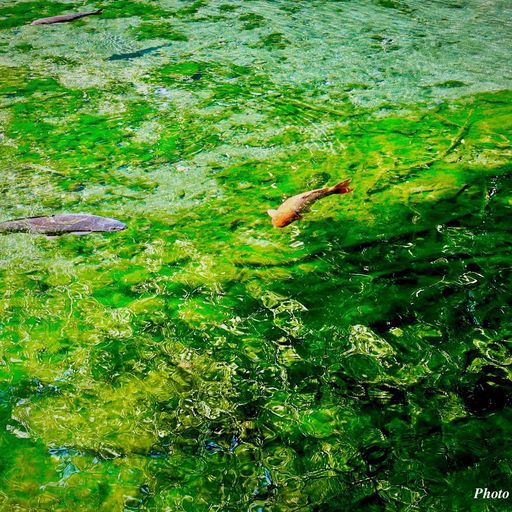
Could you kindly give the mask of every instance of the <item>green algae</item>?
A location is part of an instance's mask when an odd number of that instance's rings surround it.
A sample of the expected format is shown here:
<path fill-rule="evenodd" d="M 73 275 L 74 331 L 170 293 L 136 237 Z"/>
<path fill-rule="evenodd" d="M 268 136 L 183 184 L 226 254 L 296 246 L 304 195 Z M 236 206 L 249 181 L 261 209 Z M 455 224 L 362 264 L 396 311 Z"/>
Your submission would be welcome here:
<path fill-rule="evenodd" d="M 169 10 L 160 7 L 157 2 L 146 2 L 134 0 L 112 0 L 105 2 L 101 18 L 114 19 L 126 17 L 139 17 L 143 20 L 159 18 L 163 17 L 164 18 L 171 14 Z"/>
<path fill-rule="evenodd" d="M 282 49 L 286 47 L 289 43 L 289 42 L 282 34 L 278 32 L 274 32 L 262 38 L 258 46 L 265 47 L 271 49 Z"/>
<path fill-rule="evenodd" d="M 219 11 L 224 12 L 231 12 L 236 11 L 239 7 L 238 5 L 230 4 L 223 4 L 219 6 Z"/>
<path fill-rule="evenodd" d="M 252 30 L 263 26 L 265 19 L 264 17 L 258 14 L 254 13 L 246 13 L 239 16 L 239 20 L 243 22 L 242 25 L 243 30 Z"/>
<path fill-rule="evenodd" d="M 18 2 L 13 5 L 0 6 L 0 29 L 5 29 L 17 27 L 25 24 L 29 24 L 36 19 L 53 16 L 65 13 L 69 5 L 62 2 L 40 2 Z"/>
<path fill-rule="evenodd" d="M 190 2 L 186 6 L 182 7 L 177 10 L 177 15 L 182 17 L 186 17 L 191 15 L 195 15 L 200 9 L 209 3 L 205 0 L 194 0 Z"/>
<path fill-rule="evenodd" d="M 132 29 L 134 36 L 137 40 L 162 39 L 166 39 L 174 41 L 187 41 L 188 37 L 183 33 L 175 30 L 174 26 L 171 24 L 158 22 L 160 23 L 144 23 L 139 26 Z"/>
<path fill-rule="evenodd" d="M 59 211 L 85 211 L 117 217 L 129 226 L 121 233 L 52 239 L 19 233 L 0 238 L 0 440 L 0 500 L 5 510 L 307 510 L 474 510 L 474 487 L 492 482 L 505 489 L 509 478 L 510 394 L 510 322 L 505 312 L 510 300 L 509 222 L 512 188 L 510 177 L 511 93 L 504 88 L 469 94 L 449 77 L 424 79 L 424 94 L 456 94 L 421 102 L 357 102 L 357 98 L 376 93 L 371 82 L 355 77 L 331 85 L 325 76 L 282 79 L 275 69 L 289 64 L 269 58 L 297 52 L 296 33 L 283 27 L 269 2 L 256 19 L 233 3 L 167 2 L 106 2 L 104 21 L 126 37 L 164 39 L 176 12 L 190 40 L 164 56 L 126 64 L 126 69 L 100 64 L 110 86 L 73 85 L 61 63 L 50 60 L 38 41 L 11 50 L 14 60 L 1 73 L 1 219 Z M 319 202 L 302 221 L 285 230 L 273 229 L 265 212 L 298 191 L 330 184 L 351 176 L 355 192 Z M 229 32 L 221 33 L 228 46 L 219 57 L 210 26 L 228 22 L 207 17 L 217 7 L 246 23 L 248 55 L 229 52 L 243 44 Z M 299 17 L 307 5 L 277 1 L 274 9 Z M 381 2 L 380 10 L 408 15 L 402 4 Z M 193 26 L 205 37 L 207 51 L 197 51 Z M 70 52 L 69 57 L 83 65 L 84 54 Z M 62 40 L 43 39 L 52 48 Z"/>
<path fill-rule="evenodd" d="M 392 311 L 401 311 L 400 304 L 407 288 L 416 293 L 421 290 L 422 303 L 416 305 L 416 311 L 424 311 L 424 303 L 429 301 L 439 279 L 430 269 L 429 259 L 439 257 L 441 247 L 446 247 L 452 236 L 456 235 L 453 255 L 459 255 L 461 229 L 472 229 L 463 226 L 446 227 L 446 234 L 434 244 L 433 234 L 422 233 L 426 226 L 437 226 L 464 212 L 468 206 L 471 213 L 475 201 L 480 209 L 484 198 L 480 172 L 475 182 L 458 197 L 468 199 L 454 209 L 453 192 L 460 186 L 444 179 L 436 202 L 439 213 L 433 218 L 427 214 L 436 191 L 427 190 L 427 195 L 414 198 L 414 212 L 421 221 L 416 223 L 412 232 L 400 232 L 397 227 L 409 213 L 401 206 L 379 202 L 377 208 L 380 213 L 379 229 L 372 226 L 362 236 L 367 244 L 371 239 L 369 231 L 373 230 L 380 234 L 385 223 L 389 239 L 391 232 L 398 241 L 393 245 L 395 253 L 400 246 L 404 248 L 389 260 L 381 254 L 381 244 L 366 247 L 363 261 L 354 262 L 352 271 L 350 259 L 344 258 L 344 273 L 355 274 L 367 264 L 369 269 L 352 283 L 342 295 L 325 280 L 321 288 L 314 284 L 318 277 L 319 267 L 311 274 L 306 274 L 300 265 L 290 267 L 288 277 L 279 285 L 274 281 L 272 299 L 266 291 L 262 303 L 270 314 L 258 313 L 257 301 L 252 308 L 249 303 L 244 306 L 245 312 L 232 300 L 224 306 L 222 298 L 238 279 L 229 264 L 204 258 L 215 246 L 215 240 L 199 241 L 200 253 L 191 245 L 184 245 L 185 252 L 194 255 L 192 260 L 177 261 L 180 272 L 162 273 L 165 266 L 162 260 L 173 258 L 172 253 L 156 247 L 146 257 L 142 257 L 138 273 L 129 266 L 129 281 L 121 277 L 126 271 L 113 273 L 114 281 L 109 277 L 104 286 L 98 281 L 100 294 L 94 292 L 95 303 L 81 297 L 75 321 L 79 322 L 76 339 L 58 341 L 54 349 L 47 341 L 48 333 L 54 329 L 71 334 L 69 321 L 63 326 L 51 321 L 38 327 L 25 324 L 30 330 L 33 351 L 45 350 L 31 365 L 26 361 L 25 371 L 32 367 L 38 379 L 45 380 L 45 366 L 49 375 L 59 376 L 58 367 L 69 368 L 71 382 L 58 385 L 62 390 L 55 395 L 49 394 L 29 407 L 15 408 L 9 417 L 29 427 L 28 435 L 42 439 L 43 443 L 52 446 L 65 446 L 83 455 L 71 457 L 75 465 L 91 451 L 99 458 L 108 460 L 119 457 L 123 460 L 158 452 L 167 460 L 175 450 L 212 434 L 212 421 L 216 426 L 213 431 L 225 432 L 224 439 L 215 437 L 219 446 L 229 446 L 229 435 L 241 435 L 245 443 L 251 444 L 245 409 L 235 405 L 244 401 L 231 387 L 239 378 L 243 379 L 246 395 L 251 398 L 251 373 L 238 375 L 228 368 L 233 364 L 240 368 L 265 368 L 266 353 L 260 350 L 272 340 L 282 346 L 280 359 L 294 390 L 287 398 L 280 395 L 263 398 L 262 410 L 257 423 L 272 429 L 263 438 L 278 444 L 286 440 L 293 453 L 303 437 L 310 440 L 312 452 L 303 446 L 300 453 L 306 451 L 302 463 L 310 471 L 328 471 L 321 481 L 339 480 L 349 468 L 379 473 L 384 470 L 382 461 L 389 459 L 390 455 L 383 446 L 396 446 L 393 435 L 394 426 L 385 443 L 377 428 L 375 441 L 347 447 L 337 455 L 333 454 L 327 470 L 314 459 L 317 449 L 312 440 L 317 439 L 336 444 L 339 435 L 351 437 L 346 432 L 347 419 L 329 419 L 338 409 L 336 397 L 344 392 L 339 388 L 349 382 L 357 382 L 359 386 L 378 386 L 373 392 L 377 401 L 388 401 L 386 393 L 403 393 L 403 389 L 412 386 L 437 371 L 450 375 L 446 359 L 435 360 L 435 351 L 426 362 L 423 355 L 427 343 L 443 339 L 440 328 L 453 323 L 428 317 L 424 320 L 413 320 L 409 327 L 401 320 L 396 328 L 393 321 L 386 329 L 392 334 L 388 342 L 382 335 L 378 335 L 364 324 L 365 320 L 371 318 L 374 326 L 392 317 Z M 254 162 L 238 169 L 228 168 L 216 177 L 227 196 L 204 211 L 198 211 L 196 221 L 202 218 L 207 219 L 211 231 L 212 211 L 224 211 L 223 216 L 217 220 L 222 226 L 230 222 L 230 215 L 238 216 L 239 212 L 223 209 L 222 202 L 231 201 L 241 179 L 260 183 L 268 171 L 264 166 L 258 174 L 259 167 Z M 186 465 L 178 472 L 174 460 L 173 466 L 160 468 L 156 463 L 151 463 L 152 470 L 157 472 L 157 480 L 172 476 L 179 486 L 159 490 L 158 483 L 154 490 L 154 506 L 164 507 L 166 503 L 181 504 L 193 489 L 203 489 L 201 482 L 190 478 L 199 469 L 193 465 Z M 381 152 L 384 146 L 392 154 L 402 146 L 394 134 L 394 127 L 400 126 L 402 131 L 407 132 L 409 123 L 396 124 L 397 117 L 368 123 L 364 128 L 376 138 L 387 142 L 368 146 L 367 141 L 361 141 L 362 147 Z M 201 379 L 194 384 L 195 375 L 208 379 L 206 370 L 212 363 L 196 361 L 194 353 L 204 347 L 205 337 L 212 340 L 214 350 L 223 360 L 219 367 L 225 376 L 218 390 L 213 384 L 216 380 L 208 380 L 207 386 Z M 476 261 L 468 275 L 466 264 L 440 267 L 454 273 L 454 287 L 460 286 L 462 294 L 483 269 Z M 265 473 L 258 474 L 258 466 L 244 468 L 241 462 L 234 462 L 233 470 L 244 476 L 244 486 L 258 486 Z M 452 105 L 437 110 L 436 116 L 414 116 L 429 126 L 449 111 L 453 116 L 445 121 L 458 120 L 464 116 Z M 321 502 L 336 491 L 323 484 L 323 490 L 310 484 L 305 484 L 299 495 L 313 495 Z M 371 297 L 379 297 L 379 290 L 387 289 L 389 280 L 394 282 L 394 287 L 403 288 L 393 300 L 389 294 L 387 303 L 378 305 Z M 298 495 L 289 487 L 289 481 L 275 476 L 277 485 L 286 486 L 288 491 L 280 493 L 282 508 L 295 501 Z M 313 332 L 321 333 L 332 317 L 337 318 L 336 329 L 348 329 L 346 339 L 342 331 L 335 335 L 312 337 Z M 337 240 L 333 234 L 329 236 L 333 245 L 329 250 L 325 246 L 320 260 L 333 258 L 337 251 L 336 247 L 343 248 L 350 240 Z M 293 276 L 301 281 L 301 301 L 289 298 L 289 286 L 282 286 Z M 324 389 L 334 385 L 335 394 L 329 391 L 326 399 L 302 402 L 311 392 L 308 388 Z M 300 469 L 292 466 L 288 471 L 282 463 L 267 462 L 265 468 L 272 473 L 291 471 L 295 473 Z M 193 501 L 195 509 L 205 509 L 214 496 L 201 491 L 201 498 Z M 82 389 L 81 379 L 88 383 L 86 395 L 81 399 L 68 402 L 65 395 L 75 396 L 75 389 Z M 113 498 L 96 498 L 93 493 L 86 498 L 91 505 L 100 501 L 105 510 L 114 503 Z M 245 198 L 251 202 L 261 201 L 256 187 L 244 188 Z M 364 485 L 351 495 L 361 501 L 373 496 Z M 502 133 L 508 130 L 502 119 L 496 119 L 496 125 L 486 127 L 490 132 Z M 250 262 L 257 253 L 244 255 L 243 247 L 239 245 L 238 263 L 243 269 L 248 256 Z M 330 305 L 325 312 L 313 305 L 319 293 L 326 299 Z M 59 411 L 59 421 L 55 423 L 46 421 L 48 406 Z M 79 487 L 94 493 L 98 480 L 83 480 Z M 302 261 L 299 253 L 309 254 L 316 241 L 309 235 L 308 248 L 298 251 L 298 262 Z M 253 384 L 264 389 L 266 378 L 274 379 L 271 371 L 267 378 L 263 373 Z M 284 180 L 287 165 L 283 161 L 283 170 L 275 163 L 272 170 Z M 156 410 L 163 410 L 155 417 L 147 402 L 149 394 L 156 402 Z M 366 283 L 362 298 L 354 302 L 354 292 L 362 283 Z M 44 279 L 49 284 L 37 293 L 48 295 L 57 284 Z M 249 314 L 255 320 L 260 316 L 257 329 L 242 320 Z M 247 294 L 243 286 L 228 293 L 228 298 Z M 413 235 L 415 251 L 407 262 L 406 254 L 412 250 L 406 240 Z M 29 310 L 34 318 L 38 317 L 36 295 Z M 447 185 L 449 206 L 442 208 L 442 196 Z M 257 495 L 265 502 L 272 495 L 262 488 Z M 484 97 L 480 99 L 482 111 L 488 108 L 499 96 L 488 103 Z M 78 411 L 91 409 L 93 420 L 83 417 Z M 456 417 L 465 417 L 464 408 L 459 401 Z M 139 337 L 133 347 L 135 332 L 146 332 L 146 340 Z M 124 283 L 117 293 L 112 293 L 112 283 Z M 188 236 L 181 225 L 180 238 L 193 237 L 192 230 Z M 251 295 L 258 298 L 262 292 L 251 286 Z M 414 502 L 414 495 L 401 496 L 400 500 Z M 141 361 L 154 361 L 158 366 L 155 370 Z M 458 108 L 467 109 L 475 107 L 475 100 Z M 304 337 L 309 338 L 309 349 L 299 342 Z M 216 474 L 212 462 L 208 463 L 206 471 Z M 141 490 L 134 493 L 137 500 L 145 500 Z M 401 284 L 400 275 L 407 269 L 407 280 Z M 433 335 L 424 327 L 434 321 Z M 319 382 L 311 382 L 312 376 L 324 374 Z M 55 304 L 49 308 L 58 311 L 67 306 Z M 478 144 L 478 138 L 472 139 L 469 132 L 468 144 Z M 481 248 L 490 247 L 487 239 L 481 239 Z M 476 123 L 472 129 L 481 136 L 481 127 Z M 92 413 L 103 402 L 101 415 Z M 396 333 L 399 328 L 402 342 L 397 345 Z M 133 416 L 134 411 L 140 411 L 151 416 Z M 499 169 L 492 167 L 491 178 L 499 174 Z M 447 277 L 441 286 L 450 286 L 451 277 Z M 439 145 L 441 150 L 447 137 L 440 137 Z M 61 302 L 60 295 L 53 294 L 51 300 Z M 152 295 L 153 286 L 160 288 L 157 296 Z M 194 289 L 197 297 L 193 302 L 189 296 Z M 169 370 L 161 365 L 169 357 Z M 411 263 L 417 275 L 411 280 Z M 174 326 L 169 332 L 168 322 L 172 317 Z M 261 275 L 266 289 L 271 283 Z M 406 191 L 417 187 L 414 183 L 407 185 Z M 221 479 L 219 485 L 235 485 Z M 293 397 L 300 402 L 286 405 Z M 477 246 L 472 249 L 478 255 L 482 249 Z M 306 376 L 309 381 L 306 386 L 300 384 Z M 272 458 L 273 447 L 269 445 L 267 451 Z M 45 499 L 55 500 L 60 499 L 53 494 Z M 111 384 L 107 387 L 102 383 L 106 377 Z M 231 349 L 240 346 L 239 356 Z M 473 384 L 456 383 L 471 389 Z M 96 381 L 99 387 L 95 390 L 90 384 Z M 361 453 L 354 461 L 351 457 L 353 453 Z M 291 188 L 296 186 L 293 179 L 287 186 Z M 450 134 L 454 126 L 445 124 Z M 292 339 L 300 344 L 295 347 L 290 344 Z M 415 346 L 421 346 L 424 350 L 411 350 Z M 494 246 L 499 242 L 494 231 Z M 323 373 L 319 368 L 329 368 L 328 373 Z M 433 170 L 426 169 L 430 176 L 435 175 Z M 468 236 L 475 242 L 475 236 L 468 232 Z M 172 284 L 177 279 L 181 289 Z M 208 398 L 201 395 L 208 388 Z M 180 403 L 187 404 L 191 409 L 183 408 Z M 417 156 L 421 162 L 424 158 L 419 152 Z M 427 267 L 421 267 L 421 261 L 427 262 Z M 23 410 L 30 411 L 29 416 L 24 416 Z M 238 503 L 249 503 L 245 497 Z M 24 286 L 26 303 L 28 288 Z M 225 241 L 220 244 L 228 243 L 233 248 L 233 242 Z M 200 267 L 197 257 L 202 253 Z M 208 282 L 216 284 L 209 290 Z M 406 456 L 416 460 L 409 451 Z M 164 303 L 159 297 L 169 297 Z M 397 431 L 398 438 L 405 427 Z M 399 357 L 398 346 L 404 355 Z M 60 286 L 71 286 L 61 281 Z M 425 144 L 433 143 L 427 137 Z M 179 300 L 176 304 L 173 300 L 173 295 Z M 177 342 L 169 344 L 174 336 Z M 15 322 L 11 328 L 19 329 Z M 215 456 L 206 454 L 207 460 Z M 140 298 L 149 292 L 147 299 Z M 432 131 L 439 134 L 439 127 Z M 225 291 L 216 290 L 220 285 Z M 79 370 L 76 378 L 71 375 Z M 131 376 L 127 381 L 122 375 Z M 401 478 L 399 471 L 394 478 Z M 394 224 L 388 225 L 394 216 Z M 81 278 L 77 276 L 67 283 Z M 183 423 L 186 417 L 192 421 Z M 246 219 L 243 223 L 257 220 Z M 159 339 L 162 346 L 154 343 Z M 88 400 L 92 400 L 94 404 L 88 405 Z M 465 276 L 459 285 L 460 276 Z M 208 287 L 202 292 L 199 287 Z M 499 308 L 499 299 L 494 304 Z M 177 306 L 178 316 L 173 310 Z M 351 345 L 359 346 L 356 351 Z M 489 119 L 483 117 L 486 125 Z M 424 475 L 425 468 L 418 475 Z M 158 263 L 155 268 L 151 261 Z M 245 343 L 240 347 L 241 338 Z M 344 346 L 344 338 L 349 345 Z M 173 427 L 176 421 L 180 426 Z M 450 254 L 444 250 L 445 257 Z M 440 234 L 435 227 L 434 233 Z M 150 283 L 156 278 L 155 285 Z M 192 397 L 188 400 L 185 393 Z M 405 202 L 400 198 L 400 205 Z M 348 301 L 353 302 L 350 308 Z M 115 268 L 120 266 L 114 262 Z M 243 452 L 238 457 L 243 458 Z"/>

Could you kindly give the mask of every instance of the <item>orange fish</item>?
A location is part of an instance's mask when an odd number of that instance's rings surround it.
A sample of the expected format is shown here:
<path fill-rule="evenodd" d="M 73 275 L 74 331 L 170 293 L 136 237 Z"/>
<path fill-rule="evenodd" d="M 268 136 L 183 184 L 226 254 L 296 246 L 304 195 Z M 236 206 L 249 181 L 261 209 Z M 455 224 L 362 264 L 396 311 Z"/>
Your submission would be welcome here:
<path fill-rule="evenodd" d="M 285 227 L 293 222 L 302 218 L 302 213 L 307 211 L 312 204 L 318 200 L 324 197 L 335 194 L 343 194 L 351 192 L 353 189 L 349 188 L 350 178 L 334 186 L 308 191 L 291 197 L 284 201 L 277 210 L 272 209 L 267 211 L 271 218 L 273 226 L 279 228 Z"/>

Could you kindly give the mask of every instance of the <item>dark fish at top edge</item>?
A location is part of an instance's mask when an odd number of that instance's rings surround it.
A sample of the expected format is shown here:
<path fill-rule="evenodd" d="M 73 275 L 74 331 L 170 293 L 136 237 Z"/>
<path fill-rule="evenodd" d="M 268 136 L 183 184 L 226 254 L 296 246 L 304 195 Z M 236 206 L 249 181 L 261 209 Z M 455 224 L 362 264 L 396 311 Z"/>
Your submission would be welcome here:
<path fill-rule="evenodd" d="M 95 15 L 99 15 L 103 13 L 103 9 L 99 9 L 95 11 L 84 12 L 80 13 L 73 13 L 60 15 L 44 18 L 38 19 L 32 22 L 31 25 L 39 25 L 60 23 L 72 21 L 88 16 Z"/>

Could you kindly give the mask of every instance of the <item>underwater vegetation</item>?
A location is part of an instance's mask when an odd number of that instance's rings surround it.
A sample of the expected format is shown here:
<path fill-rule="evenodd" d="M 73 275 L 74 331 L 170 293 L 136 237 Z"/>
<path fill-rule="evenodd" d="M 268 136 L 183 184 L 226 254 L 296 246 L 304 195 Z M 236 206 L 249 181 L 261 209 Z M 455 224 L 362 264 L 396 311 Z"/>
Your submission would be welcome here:
<path fill-rule="evenodd" d="M 128 228 L 115 232 L 50 238 L 32 233 L 0 234 L 0 510 L 292 512 L 439 510 L 495 510 L 508 504 L 474 501 L 475 487 L 508 488 L 511 474 L 512 397 L 510 216 L 512 204 L 511 145 L 512 124 L 509 2 L 332 1 L 106 0 L 100 3 L 12 1 L 0 3 L 0 221 L 64 213 L 97 215 L 121 220 Z M 316 202 L 306 217 L 283 229 L 274 229 L 266 212 L 296 194 L 351 178 L 352 193 Z M 102 15 L 57 25 L 30 26 L 34 19 L 102 8 Z"/>

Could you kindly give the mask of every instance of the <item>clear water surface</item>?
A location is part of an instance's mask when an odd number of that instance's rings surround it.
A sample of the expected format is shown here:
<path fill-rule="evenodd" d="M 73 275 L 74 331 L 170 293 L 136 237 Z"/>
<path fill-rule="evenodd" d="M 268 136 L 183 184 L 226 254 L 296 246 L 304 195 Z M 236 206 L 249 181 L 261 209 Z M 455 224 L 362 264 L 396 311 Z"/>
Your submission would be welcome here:
<path fill-rule="evenodd" d="M 440 510 L 504 510 L 507 504 L 474 502 L 474 487 L 510 488 L 512 450 L 510 277 L 512 78 L 511 40 L 512 4 L 509 0 L 251 0 L 105 0 L 101 2 L 2 0 L 0 6 L 0 220 L 62 212 L 81 212 L 115 217 L 129 225 L 125 232 L 54 238 L 24 234 L 0 235 L 0 506 L 2 510 L 290 512 Z M 273 229 L 265 212 L 293 194 L 351 177 L 355 193 L 318 202 L 304 220 L 282 230 Z M 35 18 L 103 7 L 103 14 L 63 25 L 30 26 Z"/>

